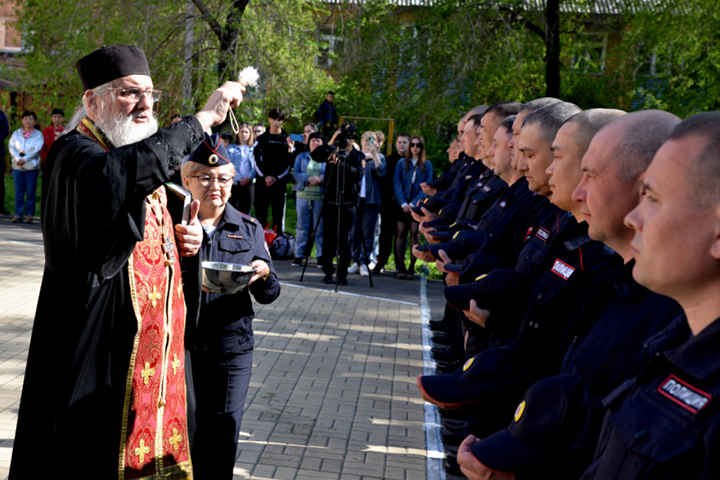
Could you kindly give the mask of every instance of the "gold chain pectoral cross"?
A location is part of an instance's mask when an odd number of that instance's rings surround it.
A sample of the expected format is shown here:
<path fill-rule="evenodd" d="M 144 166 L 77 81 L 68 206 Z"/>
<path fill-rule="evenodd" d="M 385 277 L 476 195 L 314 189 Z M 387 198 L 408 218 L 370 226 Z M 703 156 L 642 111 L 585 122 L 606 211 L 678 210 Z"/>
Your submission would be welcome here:
<path fill-rule="evenodd" d="M 155 372 L 155 368 L 150 368 L 150 366 L 149 362 L 145 362 L 145 367 L 141 372 L 141 376 L 143 379 L 144 384 L 147 385 L 150 377 L 154 376 Z"/>
<path fill-rule="evenodd" d="M 145 445 L 144 440 L 141 439 L 139 442 L 139 447 L 136 447 L 134 451 L 135 455 L 140 457 L 139 458 L 139 463 L 144 463 L 145 457 L 146 454 L 147 456 L 150 452 L 150 447 Z"/>

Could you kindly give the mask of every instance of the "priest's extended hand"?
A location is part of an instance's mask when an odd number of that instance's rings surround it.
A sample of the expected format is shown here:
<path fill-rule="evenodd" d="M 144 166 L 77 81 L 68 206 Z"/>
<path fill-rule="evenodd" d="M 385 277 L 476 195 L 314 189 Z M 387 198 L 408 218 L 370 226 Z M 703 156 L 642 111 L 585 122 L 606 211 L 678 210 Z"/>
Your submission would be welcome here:
<path fill-rule="evenodd" d="M 203 230 L 198 217 L 198 212 L 200 203 L 199 200 L 194 200 L 191 204 L 190 219 L 187 225 L 175 224 L 176 242 L 181 256 L 186 257 L 191 257 L 197 254 L 202 243 L 203 235 Z"/>

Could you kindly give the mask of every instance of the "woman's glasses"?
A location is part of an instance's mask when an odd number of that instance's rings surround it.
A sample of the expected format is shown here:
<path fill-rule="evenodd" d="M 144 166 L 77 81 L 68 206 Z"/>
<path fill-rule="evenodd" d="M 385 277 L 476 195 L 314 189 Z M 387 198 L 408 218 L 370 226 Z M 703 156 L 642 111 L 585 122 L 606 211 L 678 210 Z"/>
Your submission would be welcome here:
<path fill-rule="evenodd" d="M 422 148 L 422 144 L 420 143 L 411 143 L 410 146 L 413 147 L 418 148 Z"/>
<path fill-rule="evenodd" d="M 197 176 L 191 176 L 191 178 L 197 178 L 201 186 L 208 188 L 216 180 L 221 187 L 225 187 L 230 185 L 230 181 L 234 178 L 233 177 L 227 176 L 213 177 L 205 175 L 201 175 Z"/>

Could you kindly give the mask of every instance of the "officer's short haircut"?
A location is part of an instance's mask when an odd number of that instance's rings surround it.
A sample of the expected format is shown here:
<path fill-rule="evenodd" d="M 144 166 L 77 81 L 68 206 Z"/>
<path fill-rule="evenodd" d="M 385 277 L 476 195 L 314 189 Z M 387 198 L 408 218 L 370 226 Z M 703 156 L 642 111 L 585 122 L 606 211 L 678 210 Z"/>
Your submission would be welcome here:
<path fill-rule="evenodd" d="M 505 128 L 506 130 L 506 134 L 510 137 L 512 137 L 513 133 L 512 126 L 517 116 L 518 115 L 511 115 L 507 117 L 500 123 L 500 124 L 498 128 Z"/>
<path fill-rule="evenodd" d="M 285 119 L 285 115 L 282 109 L 278 107 L 271 109 L 268 114 L 268 117 L 272 119 L 279 120 L 283 120 Z"/>
<path fill-rule="evenodd" d="M 397 139 L 401 138 L 402 137 L 407 138 L 409 142 L 410 136 L 411 135 L 407 132 L 402 132 L 397 135 Z"/>
<path fill-rule="evenodd" d="M 565 121 L 582 110 L 576 105 L 568 102 L 556 102 L 536 110 L 528 115 L 523 122 L 523 128 L 528 126 L 537 124 L 540 130 L 540 134 L 544 140 L 551 144 L 557 132 Z"/>
<path fill-rule="evenodd" d="M 484 105 L 480 105 L 473 107 L 466 115 L 468 118 L 474 115 L 478 114 L 482 115 L 486 113 L 488 106 Z"/>
<path fill-rule="evenodd" d="M 695 198 L 700 208 L 707 208 L 720 202 L 720 111 L 701 113 L 691 116 L 684 120 L 675 127 L 667 140 L 679 140 L 689 137 L 699 137 L 703 144 L 701 151 L 691 164 L 690 169 L 690 178 L 694 185 L 696 194 Z"/>
<path fill-rule="evenodd" d="M 629 183 L 635 182 L 645 171 L 650 164 L 656 152 L 667 139 L 676 125 L 680 124 L 680 119 L 671 113 L 658 110 L 647 110 L 630 113 L 615 120 L 601 130 L 608 128 L 622 127 L 620 135 L 622 136 L 611 155 L 620 163 L 619 174 L 621 179 Z"/>
<path fill-rule="evenodd" d="M 518 114 L 523 113 L 531 113 L 539 109 L 551 104 L 560 102 L 562 101 L 558 99 L 553 97 L 543 97 L 536 99 L 532 100 L 524 104 L 522 108 L 518 112 Z"/>
<path fill-rule="evenodd" d="M 467 119 L 467 123 L 473 123 L 476 129 L 480 126 L 484 114 L 478 113 L 471 116 Z"/>
<path fill-rule="evenodd" d="M 597 108 L 598 109 L 591 109 L 580 112 L 567 119 L 564 124 L 575 123 L 578 127 L 573 139 L 582 153 L 586 152 L 595 134 L 608 124 L 617 118 L 626 114 L 626 112 L 621 110 Z"/>
<path fill-rule="evenodd" d="M 503 101 L 495 104 L 491 106 L 486 110 L 485 115 L 492 113 L 501 119 L 504 119 L 511 115 L 516 115 L 520 110 L 523 106 L 522 104 L 517 102 L 511 101 Z"/>

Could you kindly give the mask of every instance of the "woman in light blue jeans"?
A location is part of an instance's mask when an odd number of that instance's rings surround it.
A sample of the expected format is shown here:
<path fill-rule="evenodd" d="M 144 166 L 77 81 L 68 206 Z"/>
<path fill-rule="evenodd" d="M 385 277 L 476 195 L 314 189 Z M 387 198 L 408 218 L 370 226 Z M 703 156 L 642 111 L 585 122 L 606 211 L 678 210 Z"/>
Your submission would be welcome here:
<path fill-rule="evenodd" d="M 11 222 L 18 223 L 22 220 L 26 223 L 32 223 L 35 211 L 37 180 L 41 162 L 40 153 L 44 143 L 44 138 L 41 131 L 35 128 L 37 117 L 33 111 L 25 111 L 22 115 L 23 128 L 18 129 L 12 134 L 9 144 L 12 161 L 12 165 L 15 193 L 15 211 Z"/>
<path fill-rule="evenodd" d="M 310 157 L 310 153 L 324 142 L 321 133 L 315 132 L 309 136 L 309 150 L 298 155 L 294 164 L 293 174 L 295 181 L 293 189 L 296 193 L 296 209 L 297 215 L 295 261 L 291 262 L 293 266 L 301 266 L 310 232 L 313 228 L 317 228 L 314 233 L 318 265 L 321 265 L 322 249 L 322 223 L 320 215 L 324 190 L 323 186 L 326 163 L 317 163 Z"/>

